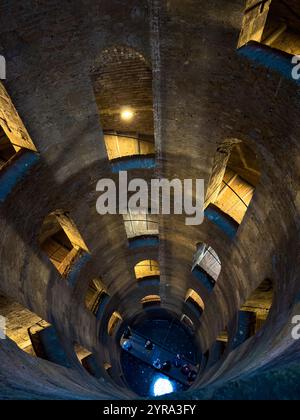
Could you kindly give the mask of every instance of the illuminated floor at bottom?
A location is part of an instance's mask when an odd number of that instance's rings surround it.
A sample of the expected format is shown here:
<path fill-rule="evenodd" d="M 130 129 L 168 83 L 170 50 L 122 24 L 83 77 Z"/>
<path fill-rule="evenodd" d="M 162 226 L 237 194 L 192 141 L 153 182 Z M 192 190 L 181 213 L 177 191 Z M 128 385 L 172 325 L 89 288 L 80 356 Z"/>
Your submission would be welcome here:
<path fill-rule="evenodd" d="M 123 372 L 123 376 L 129 387 L 138 395 L 144 397 L 163 395 L 172 392 L 180 392 L 188 389 L 188 387 L 179 382 L 170 378 L 126 351 L 121 350 L 121 363 Z M 197 361 L 197 351 L 195 347 L 193 339 L 182 326 L 179 322 L 172 322 L 165 320 L 148 320 L 137 327 L 138 332 L 157 343 L 162 344 L 174 353 L 174 357 L 178 353 L 191 360 Z"/>
<path fill-rule="evenodd" d="M 166 394 L 172 392 L 182 391 L 188 389 L 181 384 L 170 379 L 150 366 L 142 362 L 130 354 L 122 350 L 121 360 L 124 376 L 130 388 L 138 395 L 143 397 L 156 396 Z"/>

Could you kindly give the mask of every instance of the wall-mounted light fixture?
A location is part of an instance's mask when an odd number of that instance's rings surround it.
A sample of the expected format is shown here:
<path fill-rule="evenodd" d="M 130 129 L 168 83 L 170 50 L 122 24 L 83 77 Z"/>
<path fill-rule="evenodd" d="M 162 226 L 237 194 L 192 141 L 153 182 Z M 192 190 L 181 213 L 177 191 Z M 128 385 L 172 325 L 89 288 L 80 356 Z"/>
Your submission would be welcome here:
<path fill-rule="evenodd" d="M 131 121 L 134 117 L 134 112 L 131 108 L 127 107 L 122 109 L 120 114 L 123 121 L 127 121 L 127 122 Z"/>

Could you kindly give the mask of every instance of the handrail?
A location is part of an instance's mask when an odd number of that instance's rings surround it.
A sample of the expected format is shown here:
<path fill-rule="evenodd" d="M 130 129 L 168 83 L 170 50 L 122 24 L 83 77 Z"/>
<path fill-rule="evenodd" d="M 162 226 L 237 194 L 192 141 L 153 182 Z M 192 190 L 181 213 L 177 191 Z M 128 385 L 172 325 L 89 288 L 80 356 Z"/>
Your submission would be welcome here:
<path fill-rule="evenodd" d="M 239 195 L 226 181 L 222 180 L 222 184 L 223 183 L 235 194 L 244 205 L 247 209 L 249 207 Z M 208 206 L 210 204 L 209 200 L 215 193 L 219 188 L 219 187 L 215 189 L 205 201 L 205 203 L 209 202 Z"/>
<path fill-rule="evenodd" d="M 245 206 L 247 209 L 248 207 L 248 206 L 243 200 L 231 186 L 223 180 L 222 182 L 236 195 Z"/>
<path fill-rule="evenodd" d="M 137 135 L 132 135 L 125 133 L 126 134 L 120 133 L 107 131 L 103 131 L 104 136 L 107 135 L 117 137 L 122 137 L 132 139 L 149 143 L 154 145 L 154 136 L 148 136 L 153 138 L 153 142 L 145 137 L 140 137 Z"/>
<path fill-rule="evenodd" d="M 130 219 L 128 220 L 124 220 L 124 222 L 145 222 L 155 224 L 159 225 L 158 224 L 158 222 L 154 221 L 149 221 L 146 219 L 140 220 L 134 219 Z"/>
<path fill-rule="evenodd" d="M 206 252 L 210 253 L 210 254 L 216 261 L 220 266 L 221 264 L 221 262 L 219 258 L 217 259 L 215 255 L 208 249 L 210 248 L 207 248 Z"/>

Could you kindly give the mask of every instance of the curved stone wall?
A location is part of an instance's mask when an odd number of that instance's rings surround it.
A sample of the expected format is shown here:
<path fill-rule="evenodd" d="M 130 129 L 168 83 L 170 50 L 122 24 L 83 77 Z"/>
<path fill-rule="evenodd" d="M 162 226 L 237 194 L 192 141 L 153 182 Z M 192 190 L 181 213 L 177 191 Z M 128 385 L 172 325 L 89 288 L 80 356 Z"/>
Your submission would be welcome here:
<path fill-rule="evenodd" d="M 107 336 L 107 322 L 113 311 L 119 311 L 125 322 L 142 311 L 140 299 L 148 294 L 160 294 L 162 307 L 181 317 L 183 313 L 192 318 L 203 354 L 210 350 L 221 331 L 228 326 L 229 346 L 222 359 L 200 375 L 192 390 L 203 399 L 211 395 L 209 386 L 222 387 L 225 382 L 245 377 L 253 372 L 263 378 L 264 367 L 281 371 L 287 362 L 285 354 L 296 362 L 298 346 L 291 337 L 291 318 L 299 309 L 299 285 L 297 269 L 299 261 L 300 155 L 299 93 L 297 84 L 272 67 L 261 64 L 236 50 L 245 6 L 243 0 L 218 0 L 213 3 L 197 0 L 167 2 L 126 0 L 68 2 L 63 9 L 57 1 L 33 7 L 29 0 L 21 7 L 13 1 L 3 6 L 0 24 L 0 53 L 7 57 L 7 79 L 4 84 L 37 150 L 38 160 L 19 181 L 0 206 L 0 291 L 53 325 L 72 364 L 68 370 L 25 355 L 8 340 L 1 348 L 1 398 L 130 398 L 134 395 L 119 380 L 118 338 Z M 159 216 L 159 243 L 150 248 L 130 249 L 122 216 L 112 215 L 99 216 L 96 211 L 96 185 L 100 177 L 118 179 L 108 160 L 91 77 L 92 69 L 98 66 L 102 52 L 116 45 L 134 49 L 152 64 L 156 159 L 156 168 L 131 170 L 129 176 L 189 179 L 203 178 L 207 189 L 217 149 L 226 139 L 238 139 L 248 145 L 257 153 L 261 166 L 261 178 L 246 214 L 235 236 L 231 238 L 207 217 L 200 226 L 186 226 L 184 215 Z M 40 249 L 38 238 L 44 218 L 59 208 L 68 212 L 89 249 L 89 256 L 72 275 L 72 282 L 65 281 Z M 275 286 L 273 305 L 267 322 L 259 333 L 234 350 L 230 351 L 237 326 L 237 313 L 252 291 L 266 278 L 272 279 Z M 216 251 L 221 261 L 222 270 L 214 288 L 210 293 L 191 274 L 196 245 L 205 242 Z M 84 302 L 90 280 L 100 276 L 110 296 L 100 323 L 87 308 Z M 145 259 L 159 259 L 160 285 L 140 287 L 134 276 L 134 264 Z M 103 378 L 98 382 L 84 371 L 74 355 L 74 342 L 84 346 L 100 361 Z M 187 312 L 184 300 L 188 288 L 196 289 L 206 306 L 200 319 Z M 43 387 L 42 394 L 38 390 L 49 377 L 57 377 L 50 387 Z M 112 380 L 103 367 L 104 362 L 112 364 Z M 21 379 L 25 382 L 16 390 L 12 385 Z M 15 364 L 25 366 L 21 375 Z"/>

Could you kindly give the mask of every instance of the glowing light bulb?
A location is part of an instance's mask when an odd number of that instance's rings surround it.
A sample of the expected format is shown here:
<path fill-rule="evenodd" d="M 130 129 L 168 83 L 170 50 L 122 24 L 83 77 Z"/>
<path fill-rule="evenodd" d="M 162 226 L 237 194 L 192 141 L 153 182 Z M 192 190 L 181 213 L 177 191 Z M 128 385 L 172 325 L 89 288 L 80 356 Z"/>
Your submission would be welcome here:
<path fill-rule="evenodd" d="M 160 396 L 171 393 L 175 390 L 174 389 L 171 381 L 167 379 L 162 378 L 158 378 L 154 383 L 153 390 L 154 396 Z"/>
<path fill-rule="evenodd" d="M 121 110 L 121 116 L 122 120 L 127 121 L 129 121 L 133 119 L 134 115 L 134 113 L 132 109 L 128 108 Z"/>

